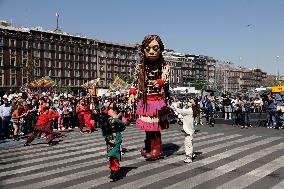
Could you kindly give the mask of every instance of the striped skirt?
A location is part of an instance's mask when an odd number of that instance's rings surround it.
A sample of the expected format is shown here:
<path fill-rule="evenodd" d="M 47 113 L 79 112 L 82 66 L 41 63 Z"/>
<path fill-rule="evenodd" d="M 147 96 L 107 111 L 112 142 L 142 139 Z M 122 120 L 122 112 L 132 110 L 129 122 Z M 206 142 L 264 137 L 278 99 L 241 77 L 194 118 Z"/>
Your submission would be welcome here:
<path fill-rule="evenodd" d="M 137 127 L 144 131 L 158 131 L 169 128 L 169 124 L 168 119 L 169 109 L 166 104 L 165 100 L 161 99 L 157 100 L 148 100 L 144 105 L 141 99 L 138 103 L 136 113 L 138 117 L 136 121 L 136 123 Z"/>

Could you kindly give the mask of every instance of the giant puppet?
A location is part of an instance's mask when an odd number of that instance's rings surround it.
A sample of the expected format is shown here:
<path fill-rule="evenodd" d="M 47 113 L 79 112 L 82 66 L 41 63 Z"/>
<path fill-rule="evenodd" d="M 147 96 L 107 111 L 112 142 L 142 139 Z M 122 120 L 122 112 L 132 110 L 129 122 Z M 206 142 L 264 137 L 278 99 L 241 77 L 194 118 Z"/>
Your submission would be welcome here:
<path fill-rule="evenodd" d="M 136 112 L 138 117 L 136 123 L 137 127 L 146 132 L 145 147 L 141 151 L 141 155 L 145 157 L 148 160 L 154 160 L 159 159 L 163 157 L 162 141 L 161 136 L 161 130 L 169 128 L 168 115 L 167 100 L 169 88 L 168 82 L 169 74 L 169 66 L 165 62 L 162 55 L 162 51 L 164 50 L 164 46 L 159 36 L 155 35 L 149 35 L 144 38 L 142 43 L 141 50 L 143 54 L 143 57 L 140 64 L 138 64 L 136 71 L 137 71 L 138 81 L 139 99 Z"/>

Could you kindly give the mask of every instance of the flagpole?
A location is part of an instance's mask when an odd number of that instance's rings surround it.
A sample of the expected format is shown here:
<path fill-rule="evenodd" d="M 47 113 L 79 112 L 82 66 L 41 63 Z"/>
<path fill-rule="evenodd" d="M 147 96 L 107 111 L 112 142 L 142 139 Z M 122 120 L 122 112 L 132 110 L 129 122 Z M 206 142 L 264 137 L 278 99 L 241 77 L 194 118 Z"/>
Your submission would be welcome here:
<path fill-rule="evenodd" d="M 57 21 L 57 23 L 56 30 L 60 29 L 59 28 L 59 15 L 60 14 L 56 13 Z"/>

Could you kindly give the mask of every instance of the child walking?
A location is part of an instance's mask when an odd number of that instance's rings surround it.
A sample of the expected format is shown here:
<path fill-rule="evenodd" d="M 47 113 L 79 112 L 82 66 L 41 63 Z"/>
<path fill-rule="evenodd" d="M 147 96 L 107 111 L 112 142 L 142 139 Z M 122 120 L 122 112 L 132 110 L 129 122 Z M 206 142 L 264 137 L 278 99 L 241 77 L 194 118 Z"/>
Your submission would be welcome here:
<path fill-rule="evenodd" d="M 121 149 L 122 137 L 121 132 L 125 130 L 126 124 L 121 121 L 120 119 L 114 118 L 113 118 L 105 113 L 101 113 L 99 117 L 99 123 L 101 127 L 102 131 L 102 134 L 105 139 L 107 147 L 107 155 L 109 162 L 109 166 L 111 174 L 110 173 L 110 178 L 114 181 L 115 181 L 119 180 L 119 176 L 120 166 L 119 162 L 121 161 Z"/>
<path fill-rule="evenodd" d="M 183 129 L 185 137 L 184 143 L 186 156 L 184 160 L 184 163 L 191 163 L 193 159 L 194 156 L 193 151 L 193 135 L 195 130 L 194 129 L 194 123 L 193 112 L 192 108 L 193 102 L 189 100 L 187 103 L 186 109 L 183 109 L 177 108 L 177 104 L 175 103 L 174 102 L 171 106 L 171 108 L 183 116 Z"/>

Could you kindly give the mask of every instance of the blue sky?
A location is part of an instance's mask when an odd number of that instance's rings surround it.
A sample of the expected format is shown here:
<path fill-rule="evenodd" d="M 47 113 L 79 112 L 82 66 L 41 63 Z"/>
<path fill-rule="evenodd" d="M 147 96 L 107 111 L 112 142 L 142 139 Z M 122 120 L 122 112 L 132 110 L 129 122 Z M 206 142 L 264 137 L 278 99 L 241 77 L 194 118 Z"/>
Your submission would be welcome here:
<path fill-rule="evenodd" d="M 269 73 L 276 74 L 279 67 L 280 74 L 284 74 L 283 68 L 284 64 L 284 0 L 144 0 L 142 1 L 134 0 L 25 0 L 0 0 L 0 19 L 11 21 L 16 25 L 30 27 L 40 26 L 44 28 L 53 30 L 56 26 L 56 20 L 55 13 L 59 11 L 60 17 L 60 26 L 64 31 L 74 34 L 80 34 L 104 40 L 121 43 L 141 43 L 145 34 L 156 34 L 160 35 L 166 47 L 179 52 L 208 55 L 221 60 L 234 62 L 235 64 L 252 68 L 260 68 Z"/>

